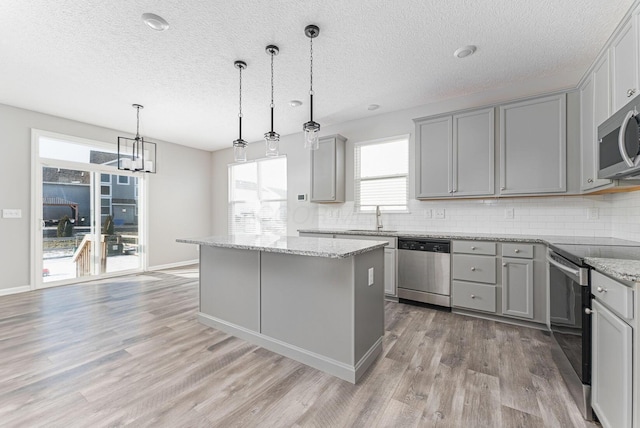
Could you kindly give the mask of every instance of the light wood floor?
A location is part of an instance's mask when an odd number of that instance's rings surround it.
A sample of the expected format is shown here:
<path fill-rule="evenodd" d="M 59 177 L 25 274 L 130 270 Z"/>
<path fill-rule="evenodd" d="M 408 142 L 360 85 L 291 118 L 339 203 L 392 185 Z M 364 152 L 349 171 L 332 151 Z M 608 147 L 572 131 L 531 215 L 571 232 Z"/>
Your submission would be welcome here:
<path fill-rule="evenodd" d="M 197 323 L 197 270 L 186 269 L 161 272 L 0 297 L 0 427 L 98 427 L 102 426 L 169 427 L 251 426 L 372 427 L 572 427 L 597 426 L 583 421 L 551 359 L 549 351 L 549 338 L 544 332 L 391 302 L 386 304 L 386 331 L 383 354 L 356 386 Z"/>

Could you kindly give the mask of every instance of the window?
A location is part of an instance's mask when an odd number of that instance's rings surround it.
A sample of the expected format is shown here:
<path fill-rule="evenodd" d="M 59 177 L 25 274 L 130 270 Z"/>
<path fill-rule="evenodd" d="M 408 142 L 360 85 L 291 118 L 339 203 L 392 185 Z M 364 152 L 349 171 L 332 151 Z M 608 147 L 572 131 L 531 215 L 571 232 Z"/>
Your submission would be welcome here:
<path fill-rule="evenodd" d="M 375 206 L 380 206 L 381 211 L 407 211 L 408 197 L 408 135 L 395 138 L 363 143 L 355 143 L 355 202 L 356 210 L 360 212 L 368 212 L 375 211 Z"/>
<path fill-rule="evenodd" d="M 118 174 L 118 179 L 117 181 L 119 185 L 129 185 L 129 176 L 119 175 Z"/>
<path fill-rule="evenodd" d="M 101 188 L 101 195 L 104 196 L 110 196 L 111 192 L 111 187 L 107 185 L 108 186 L 102 185 Z"/>
<path fill-rule="evenodd" d="M 229 165 L 229 234 L 267 234 L 285 236 L 287 229 L 287 162 L 286 157 L 280 157 L 239 164 Z"/>

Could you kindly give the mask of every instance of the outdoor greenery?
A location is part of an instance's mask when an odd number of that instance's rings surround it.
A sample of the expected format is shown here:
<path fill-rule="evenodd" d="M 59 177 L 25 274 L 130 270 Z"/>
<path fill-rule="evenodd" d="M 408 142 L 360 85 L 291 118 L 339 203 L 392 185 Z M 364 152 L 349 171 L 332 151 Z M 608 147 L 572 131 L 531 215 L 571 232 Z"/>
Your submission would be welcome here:
<path fill-rule="evenodd" d="M 73 234 L 73 225 L 67 215 L 64 215 L 59 221 L 57 228 L 57 237 L 71 237 Z"/>

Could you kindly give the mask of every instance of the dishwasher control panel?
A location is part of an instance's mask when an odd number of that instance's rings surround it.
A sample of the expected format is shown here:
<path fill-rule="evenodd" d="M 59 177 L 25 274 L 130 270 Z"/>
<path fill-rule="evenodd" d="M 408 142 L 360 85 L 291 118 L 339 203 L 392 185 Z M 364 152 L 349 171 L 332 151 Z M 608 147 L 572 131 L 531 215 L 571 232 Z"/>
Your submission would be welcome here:
<path fill-rule="evenodd" d="M 402 250 L 419 251 L 433 252 L 442 253 L 450 253 L 450 241 L 428 239 L 430 240 L 414 239 L 399 239 L 398 244 L 398 248 Z"/>

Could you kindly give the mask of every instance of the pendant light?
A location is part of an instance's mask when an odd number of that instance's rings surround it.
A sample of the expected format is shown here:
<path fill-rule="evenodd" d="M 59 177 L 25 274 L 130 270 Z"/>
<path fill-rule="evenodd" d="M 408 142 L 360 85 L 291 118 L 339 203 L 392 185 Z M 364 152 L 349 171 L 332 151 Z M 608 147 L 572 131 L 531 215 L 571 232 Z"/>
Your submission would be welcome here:
<path fill-rule="evenodd" d="M 146 141 L 141 137 L 139 132 L 140 114 L 140 110 L 144 108 L 141 104 L 131 104 L 137 111 L 137 118 L 136 135 L 135 139 L 124 137 L 118 137 L 117 156 L 117 166 L 119 170 L 138 171 L 150 173 L 156 173 L 156 144 L 152 142 Z"/>
<path fill-rule="evenodd" d="M 266 53 L 270 55 L 271 63 L 271 100 L 270 107 L 271 129 L 270 131 L 264 134 L 264 137 L 266 145 L 266 157 L 279 156 L 279 147 L 280 135 L 274 131 L 274 68 L 273 66 L 274 56 L 278 55 L 279 51 L 278 47 L 274 45 L 268 45 L 266 48 Z"/>
<path fill-rule="evenodd" d="M 244 162 L 247 160 L 246 155 L 246 150 L 247 142 L 242 139 L 242 70 L 246 68 L 247 64 L 243 61 L 235 61 L 234 65 L 239 71 L 239 112 L 238 116 L 239 120 L 239 138 L 233 141 L 234 153 L 234 158 L 235 162 Z"/>
<path fill-rule="evenodd" d="M 315 25 L 308 25 L 305 29 L 305 34 L 310 40 L 310 92 L 309 90 L 310 98 L 310 120 L 303 125 L 305 148 L 312 150 L 317 150 L 319 146 L 319 136 L 320 124 L 314 121 L 313 120 L 313 94 L 314 96 L 313 87 L 313 39 L 319 35 L 319 27 Z"/>

